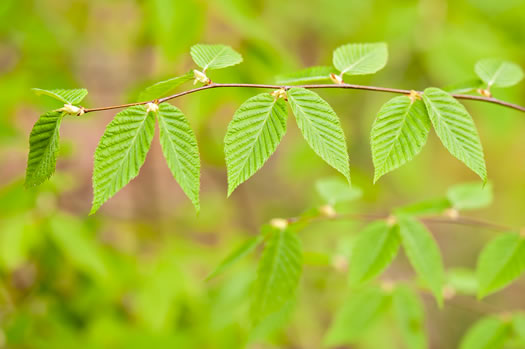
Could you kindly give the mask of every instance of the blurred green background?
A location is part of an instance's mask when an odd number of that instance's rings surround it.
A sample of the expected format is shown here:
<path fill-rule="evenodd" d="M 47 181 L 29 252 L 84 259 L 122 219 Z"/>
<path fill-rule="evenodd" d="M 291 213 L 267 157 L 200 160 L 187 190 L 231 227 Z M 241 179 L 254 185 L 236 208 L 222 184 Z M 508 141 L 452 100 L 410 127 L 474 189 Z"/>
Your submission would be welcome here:
<path fill-rule="evenodd" d="M 202 209 L 198 217 L 169 172 L 156 138 L 141 173 L 94 216 L 88 216 L 91 200 L 91 177 L 93 152 L 114 112 L 102 112 L 65 120 L 62 127 L 61 151 L 56 174 L 48 184 L 28 191 L 22 187 L 30 128 L 43 111 L 57 107 L 53 102 L 32 95 L 30 88 L 88 88 L 87 108 L 134 101 L 140 89 L 155 81 L 179 75 L 193 67 L 188 51 L 195 42 L 229 44 L 244 55 L 244 64 L 210 74 L 215 82 L 271 83 L 276 75 L 312 65 L 330 65 L 332 49 L 344 43 L 384 41 L 389 45 L 389 62 L 386 68 L 374 76 L 347 78 L 348 82 L 411 89 L 448 85 L 474 77 L 473 66 L 478 59 L 497 56 L 525 65 L 525 0 L 396 1 L 316 0 L 207 0 L 0 0 L 0 348 L 241 348 L 247 341 L 250 348 L 318 348 L 335 310 L 339 307 L 346 292 L 346 275 L 328 267 L 306 266 L 296 307 L 283 330 L 278 322 L 258 333 L 251 332 L 247 315 L 250 286 L 255 274 L 257 254 L 217 279 L 207 282 L 203 279 L 229 250 L 272 218 L 294 216 L 322 202 L 315 191 L 316 179 L 337 175 L 308 148 L 293 123 L 277 152 L 263 169 L 226 200 L 226 173 L 222 148 L 226 127 L 235 109 L 256 90 L 216 89 L 174 100 L 190 120 L 198 138 L 202 159 Z M 342 120 L 348 140 L 353 184 L 363 189 L 364 197 L 351 208 L 357 212 L 384 213 L 396 205 L 441 196 L 451 184 L 476 180 L 475 175 L 448 154 L 434 134 L 418 158 L 372 185 L 373 169 L 369 144 L 370 128 L 378 108 L 391 96 L 378 93 L 330 90 L 318 92 L 331 103 Z M 525 119 L 523 113 L 481 103 L 465 102 L 477 124 L 485 150 L 489 176 L 494 188 L 494 205 L 472 215 L 513 226 L 523 225 L 525 188 Z M 454 348 L 466 328 L 487 310 L 470 298 L 438 310 L 431 299 L 424 298 L 427 312 L 426 326 L 432 348 Z M 435 224 L 430 226 L 442 249 L 446 266 L 474 267 L 479 249 L 494 233 L 477 228 Z M 343 257 L 361 224 L 341 222 L 315 224 L 302 233 L 304 249 Z M 386 319 L 369 331 L 358 348 L 403 348 L 391 319 Z M 491 306 L 503 311 L 525 308 L 523 281 L 487 299 Z M 525 105 L 525 83 L 511 89 L 492 91 L 496 97 Z M 411 276 L 403 258 L 385 276 L 394 279 Z"/>

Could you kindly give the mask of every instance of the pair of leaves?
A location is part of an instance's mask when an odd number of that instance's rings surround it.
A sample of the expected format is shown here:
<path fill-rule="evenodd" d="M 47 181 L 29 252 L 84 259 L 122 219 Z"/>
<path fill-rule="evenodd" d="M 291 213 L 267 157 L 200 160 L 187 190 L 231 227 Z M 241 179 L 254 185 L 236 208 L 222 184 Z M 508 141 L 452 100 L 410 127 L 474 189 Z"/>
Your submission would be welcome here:
<path fill-rule="evenodd" d="M 93 184 L 94 196 L 91 214 L 95 213 L 101 205 L 137 176 L 144 162 L 155 132 L 155 112 L 149 112 L 144 105 L 131 107 L 117 114 L 108 126 L 95 152 L 95 161 L 93 175 Z M 164 156 L 173 175 L 185 193 L 199 211 L 199 190 L 200 164 L 198 148 L 195 136 L 182 112 L 178 108 L 163 102 L 156 113 L 159 124 L 161 145 Z"/>
<path fill-rule="evenodd" d="M 225 152 L 228 175 L 228 196 L 232 193 L 238 185 L 245 181 L 258 171 L 275 151 L 286 131 L 286 125 L 287 113 L 285 103 L 282 99 L 276 99 L 266 92 L 248 99 L 235 113 L 225 136 Z M 286 94 L 299 128 L 310 147 L 326 162 L 341 173 L 350 181 L 348 154 L 344 134 L 339 119 L 329 104 L 314 92 L 301 88 L 291 88 Z"/>
<path fill-rule="evenodd" d="M 371 131 L 371 141 L 372 153 L 375 170 L 374 182 L 378 180 L 383 175 L 399 167 L 412 159 L 419 153 L 426 142 L 431 124 L 442 143 L 450 153 L 464 163 L 485 181 L 487 177 L 483 152 L 480 140 L 472 118 L 461 104 L 448 93 L 437 88 L 427 88 L 422 95 L 423 102 L 413 97 L 402 96 L 393 98 L 382 107 L 378 114 Z"/>

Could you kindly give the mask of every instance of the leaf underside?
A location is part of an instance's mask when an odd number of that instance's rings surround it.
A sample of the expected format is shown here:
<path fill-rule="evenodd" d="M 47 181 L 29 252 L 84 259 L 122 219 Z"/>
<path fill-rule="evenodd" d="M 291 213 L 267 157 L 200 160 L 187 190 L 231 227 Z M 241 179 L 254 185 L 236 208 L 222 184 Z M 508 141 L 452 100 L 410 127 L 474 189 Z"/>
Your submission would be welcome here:
<path fill-rule="evenodd" d="M 242 56 L 231 47 L 224 45 L 214 45 L 198 44 L 191 47 L 191 56 L 195 63 L 204 70 L 220 69 L 238 64 L 242 62 Z"/>
<path fill-rule="evenodd" d="M 334 50 L 333 59 L 333 64 L 342 74 L 353 75 L 371 74 L 377 72 L 385 66 L 388 58 L 388 54 L 387 45 L 384 43 L 367 43 L 363 44 L 359 43 L 357 44 L 349 44 L 341 46 Z"/>
<path fill-rule="evenodd" d="M 475 68 L 476 74 L 487 84 L 490 89 L 491 86 L 498 87 L 509 87 L 515 85 L 523 79 L 524 74 L 520 66 L 514 63 L 505 61 L 498 59 L 484 59 L 476 63 Z"/>

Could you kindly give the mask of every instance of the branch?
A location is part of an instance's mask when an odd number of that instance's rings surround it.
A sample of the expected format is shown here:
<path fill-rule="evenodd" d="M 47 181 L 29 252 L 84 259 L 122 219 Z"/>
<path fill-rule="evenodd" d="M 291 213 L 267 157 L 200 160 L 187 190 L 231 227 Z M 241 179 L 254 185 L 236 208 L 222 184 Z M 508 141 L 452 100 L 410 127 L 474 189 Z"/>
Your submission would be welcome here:
<path fill-rule="evenodd" d="M 84 108 L 84 113 L 124 108 L 137 105 L 142 105 L 153 102 L 158 104 L 166 102 L 173 99 L 204 90 L 216 88 L 239 88 L 276 89 L 283 89 L 287 90 L 294 87 L 299 88 L 312 89 L 335 88 L 373 91 L 409 95 L 411 90 L 380 87 L 349 84 L 320 84 L 298 85 L 291 86 L 286 85 L 253 84 L 235 83 L 210 83 L 210 84 L 178 93 L 156 100 L 125 104 L 105 107 L 91 108 Z M 495 104 L 499 105 L 520 111 L 525 113 L 525 107 L 497 99 L 492 97 L 488 97 L 459 94 L 451 94 L 457 99 L 472 100 Z M 417 91 L 419 94 L 423 91 Z"/>

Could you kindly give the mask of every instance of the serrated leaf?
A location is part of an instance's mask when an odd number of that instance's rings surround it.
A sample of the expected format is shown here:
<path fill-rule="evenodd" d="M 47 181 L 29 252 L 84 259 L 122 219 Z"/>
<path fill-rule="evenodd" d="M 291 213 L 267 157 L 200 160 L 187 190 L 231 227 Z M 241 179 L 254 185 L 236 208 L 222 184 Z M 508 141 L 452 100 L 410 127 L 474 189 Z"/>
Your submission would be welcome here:
<path fill-rule="evenodd" d="M 473 79 L 469 80 L 454 84 L 448 86 L 442 89 L 445 91 L 452 94 L 464 94 L 474 92 L 478 89 L 482 88 L 484 84 L 482 80 L 478 79 Z"/>
<path fill-rule="evenodd" d="M 428 341 L 425 333 L 424 314 L 424 310 L 423 305 L 417 294 L 410 288 L 406 286 L 398 286 L 393 293 L 393 305 L 397 322 L 400 327 L 402 336 L 407 348 L 412 349 L 421 349 L 428 348 Z"/>
<path fill-rule="evenodd" d="M 289 301 L 294 297 L 298 286 L 302 269 L 302 255 L 301 242 L 295 233 L 285 229 L 273 233 L 266 245 L 260 260 L 257 272 L 257 279 L 253 288 L 254 293 L 252 301 L 251 312 L 253 321 L 256 325 L 265 318 L 278 311 Z"/>
<path fill-rule="evenodd" d="M 453 186 L 447 192 L 447 198 L 452 203 L 453 207 L 459 210 L 467 210 L 483 208 L 489 206 L 492 201 L 492 187 L 491 183 L 484 184 L 479 182 L 475 182 L 471 183 L 465 183 Z"/>
<path fill-rule="evenodd" d="M 312 91 L 301 88 L 291 88 L 287 93 L 289 102 L 296 119 L 298 126 L 307 142 L 314 151 L 318 155 L 330 165 L 344 175 L 350 183 L 350 173 L 347 148 L 344 133 L 338 117 L 329 104 L 318 95 Z"/>
<path fill-rule="evenodd" d="M 152 141 L 155 129 L 155 116 L 152 112 L 148 113 L 145 106 L 140 105 L 128 108 L 118 113 L 107 127 L 96 149 L 93 174 L 93 186 L 94 196 L 91 214 L 95 213 L 101 205 L 137 176 L 140 169 L 144 162 Z"/>
<path fill-rule="evenodd" d="M 387 266 L 393 261 L 399 249 L 400 242 L 398 233 L 395 231 L 399 228 L 396 226 L 391 227 L 383 220 L 378 220 L 366 226 L 358 235 L 349 264 L 349 278 L 350 284 L 356 286 L 372 279 L 382 273 Z"/>
<path fill-rule="evenodd" d="M 187 74 L 162 81 L 156 83 L 148 87 L 140 93 L 139 97 L 139 101 L 149 101 L 157 99 L 165 96 L 171 91 L 178 86 L 184 83 L 193 79 L 193 73 L 187 73 Z"/>
<path fill-rule="evenodd" d="M 433 293 L 439 305 L 443 305 L 443 299 L 442 292 L 444 281 L 444 269 L 441 254 L 438 246 L 431 234 L 422 223 L 409 216 L 403 215 L 397 216 L 399 227 L 399 233 L 401 238 L 401 242 L 405 252 L 411 264 L 420 278 L 426 283 Z"/>
<path fill-rule="evenodd" d="M 352 344 L 364 334 L 365 330 L 369 328 L 380 316 L 384 314 L 390 304 L 391 299 L 390 295 L 386 294 L 381 290 L 376 288 L 369 288 L 350 294 L 342 306 L 336 314 L 334 319 L 322 342 L 327 346 L 341 346 L 347 344 Z"/>
<path fill-rule="evenodd" d="M 439 215 L 451 207 L 451 204 L 447 198 L 439 198 L 435 199 L 432 199 L 412 204 L 406 205 L 396 209 L 395 212 L 400 214 L 415 215 Z"/>
<path fill-rule="evenodd" d="M 328 204 L 333 205 L 340 203 L 353 201 L 361 198 L 362 194 L 362 190 L 354 186 L 350 186 L 347 181 L 342 180 L 341 178 L 335 177 L 331 177 L 327 178 L 321 179 L 316 182 L 316 189 L 319 194 Z"/>
<path fill-rule="evenodd" d="M 479 291 L 478 295 L 480 298 L 501 289 L 509 284 L 521 275 L 525 269 L 525 238 L 516 233 L 507 233 L 499 236 L 490 241 L 483 249 L 478 259 L 477 270 L 476 270 L 479 283 Z"/>
<path fill-rule="evenodd" d="M 163 103 L 159 105 L 159 110 L 157 116 L 159 123 L 159 135 L 161 147 L 169 168 L 174 177 L 186 195 L 192 202 L 197 212 L 200 208 L 199 198 L 200 180 L 200 157 L 196 137 L 183 113 L 179 109 L 168 103 Z"/>
<path fill-rule="evenodd" d="M 206 278 L 207 281 L 219 275 L 234 264 L 254 250 L 264 239 L 263 235 L 258 235 L 247 240 L 235 249 L 226 257 L 224 259 Z"/>
<path fill-rule="evenodd" d="M 386 43 L 359 43 L 355 44 L 348 44 L 338 47 L 333 54 L 333 64 L 342 74 L 353 75 L 371 74 L 376 72 L 383 68 L 386 65 L 388 57 L 388 52 Z"/>
<path fill-rule="evenodd" d="M 489 88 L 493 86 L 496 87 L 510 87 L 520 82 L 523 78 L 523 69 L 517 64 L 499 59 L 484 59 L 477 62 L 475 66 L 475 73 L 487 84 Z"/>
<path fill-rule="evenodd" d="M 81 102 L 89 92 L 85 89 L 61 89 L 47 90 L 36 88 L 31 89 L 34 91 L 36 95 L 45 95 L 57 100 L 66 104 L 76 104 Z"/>
<path fill-rule="evenodd" d="M 296 84 L 300 84 L 330 80 L 330 74 L 338 72 L 333 67 L 325 66 L 313 66 L 294 72 L 280 75 L 276 77 L 276 81 L 278 84 L 289 85 Z"/>
<path fill-rule="evenodd" d="M 56 161 L 59 148 L 59 129 L 63 117 L 63 113 L 56 111 L 52 111 L 40 116 L 39 120 L 34 125 L 29 138 L 30 147 L 26 171 L 25 186 L 28 187 L 39 185 L 49 178 L 54 173 L 56 165 Z"/>
<path fill-rule="evenodd" d="M 453 268 L 448 270 L 447 271 L 447 286 L 451 287 L 455 292 L 470 295 L 477 295 L 479 287 L 478 282 L 475 271 L 473 270 L 462 268 Z"/>
<path fill-rule="evenodd" d="M 508 338 L 510 330 L 510 326 L 505 322 L 495 317 L 490 316 L 483 318 L 477 322 L 467 331 L 460 344 L 459 349 L 499 349 L 503 348 L 505 343 Z"/>
<path fill-rule="evenodd" d="M 371 142 L 372 154 L 375 170 L 374 183 L 383 175 L 401 166 L 414 158 L 421 150 L 426 142 L 431 125 L 424 103 L 419 100 L 413 100 L 407 96 L 399 96 L 392 99 L 382 106 L 373 125 L 371 133 Z"/>
<path fill-rule="evenodd" d="M 198 44 L 191 47 L 191 56 L 195 63 L 205 71 L 208 70 L 219 69 L 231 66 L 241 63 L 243 60 L 242 56 L 231 47 L 224 45 L 216 45 Z"/>
<path fill-rule="evenodd" d="M 275 151 L 286 131 L 287 112 L 285 102 L 281 99 L 276 99 L 268 93 L 262 93 L 251 98 L 244 102 L 235 113 L 228 127 L 224 141 L 225 145 L 224 149 L 228 175 L 228 197 L 234 191 L 236 187 L 248 179 L 259 170 Z"/>
<path fill-rule="evenodd" d="M 463 105 L 447 93 L 437 88 L 428 88 L 424 90 L 423 98 L 432 123 L 437 134 L 443 144 L 449 151 L 454 156 L 464 163 L 477 174 L 478 174 L 483 181 L 487 180 L 486 168 L 482 146 L 473 120 Z"/>

